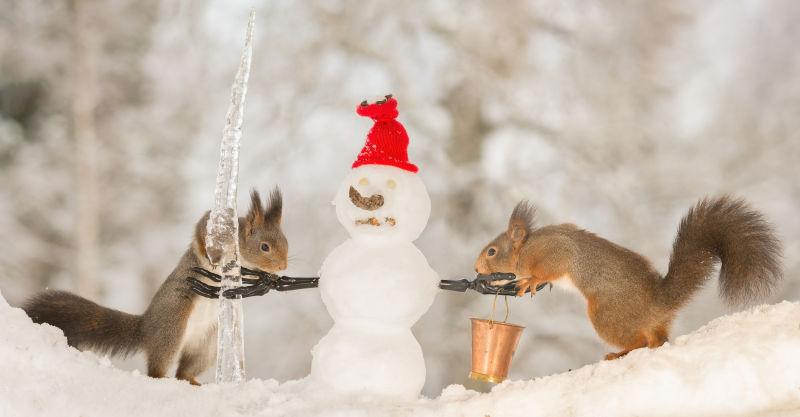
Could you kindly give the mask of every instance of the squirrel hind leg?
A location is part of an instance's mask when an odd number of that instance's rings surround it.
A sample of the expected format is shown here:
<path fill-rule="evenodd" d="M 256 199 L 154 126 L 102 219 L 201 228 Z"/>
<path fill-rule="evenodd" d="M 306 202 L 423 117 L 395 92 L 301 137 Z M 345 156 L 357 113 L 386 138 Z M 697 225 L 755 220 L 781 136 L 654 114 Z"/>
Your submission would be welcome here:
<path fill-rule="evenodd" d="M 212 363 L 216 360 L 216 342 L 215 338 L 217 333 L 216 326 L 213 326 L 199 343 L 191 345 L 185 346 L 181 354 L 176 374 L 176 378 L 180 380 L 186 380 L 191 384 L 197 386 L 202 385 L 195 379 L 201 374 L 210 367 Z"/>
<path fill-rule="evenodd" d="M 625 351 L 615 352 L 609 353 L 605 355 L 604 360 L 609 361 L 609 360 L 613 360 L 624 356 L 631 351 L 627 350 L 623 350 Z"/>
<path fill-rule="evenodd" d="M 609 353 L 603 358 L 606 360 L 612 360 L 623 357 L 633 350 L 641 348 L 648 347 L 649 343 L 648 337 L 643 334 L 636 338 L 634 342 L 624 347 L 623 351 Z"/>
<path fill-rule="evenodd" d="M 661 346 L 668 341 L 668 325 L 664 324 L 657 327 L 650 331 L 647 335 L 647 347 L 652 348 L 657 348 Z"/>
<path fill-rule="evenodd" d="M 147 373 L 149 377 L 156 378 L 164 378 L 166 375 L 167 367 L 163 363 L 155 362 L 157 361 L 148 360 L 148 369 Z"/>
<path fill-rule="evenodd" d="M 151 343 L 145 345 L 145 350 L 147 358 L 147 362 L 148 376 L 155 378 L 164 378 L 167 374 L 168 370 L 173 362 L 176 355 L 180 347 L 180 336 L 178 337 L 164 337 L 157 341 L 151 341 Z"/>
<path fill-rule="evenodd" d="M 166 377 L 169 368 L 178 350 L 178 341 L 171 339 L 165 339 L 163 343 L 159 346 L 153 347 L 152 346 L 146 347 L 147 360 L 148 376 L 155 378 L 162 378 Z"/>
<path fill-rule="evenodd" d="M 177 370 L 175 375 L 176 379 L 188 381 L 191 385 L 198 386 L 202 385 L 195 378 L 207 368 L 207 364 L 205 360 L 197 355 L 193 352 L 184 352 L 181 356 Z"/>
<path fill-rule="evenodd" d="M 644 332 L 640 338 L 638 338 L 634 344 L 627 346 L 621 351 L 607 354 L 604 359 L 607 360 L 613 360 L 624 356 L 633 350 L 641 348 L 658 348 L 668 341 L 668 330 L 667 325 L 660 325 L 648 331 Z"/>

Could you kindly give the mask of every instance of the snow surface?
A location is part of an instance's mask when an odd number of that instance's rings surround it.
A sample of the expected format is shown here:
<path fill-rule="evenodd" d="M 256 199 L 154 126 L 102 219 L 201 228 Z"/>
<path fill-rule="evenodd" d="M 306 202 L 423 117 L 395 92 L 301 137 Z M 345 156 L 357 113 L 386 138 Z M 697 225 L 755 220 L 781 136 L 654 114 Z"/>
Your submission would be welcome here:
<path fill-rule="evenodd" d="M 136 372 L 126 372 L 112 367 L 108 359 L 68 347 L 59 329 L 48 325 L 34 325 L 21 309 L 11 308 L 0 295 L 0 322 L 5 323 L 0 339 L 0 416 L 103 416 L 375 416 L 633 416 L 798 416 L 800 410 L 800 302 L 785 302 L 757 307 L 717 319 L 698 330 L 656 350 L 638 350 L 619 360 L 588 365 L 573 371 L 527 381 L 508 381 L 495 387 L 491 393 L 481 394 L 457 385 L 448 386 L 438 398 L 398 402 L 374 402 L 366 398 L 336 397 L 327 392 L 305 391 L 306 382 L 302 380 L 279 384 L 273 380 L 252 379 L 240 384 L 213 384 L 197 387 L 172 379 L 155 380 Z M 526 346 L 520 353 L 534 355 L 536 347 Z M 264 357 L 250 360 L 273 360 L 266 352 Z"/>

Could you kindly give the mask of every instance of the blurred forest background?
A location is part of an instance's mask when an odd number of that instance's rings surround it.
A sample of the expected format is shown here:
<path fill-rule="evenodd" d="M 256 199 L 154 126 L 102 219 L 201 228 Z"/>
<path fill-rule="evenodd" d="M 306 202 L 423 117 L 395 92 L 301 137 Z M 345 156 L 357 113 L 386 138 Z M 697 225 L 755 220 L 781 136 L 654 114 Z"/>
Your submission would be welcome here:
<path fill-rule="evenodd" d="M 417 243 L 442 278 L 472 277 L 474 256 L 502 229 L 515 202 L 527 197 L 539 207 L 539 223 L 573 222 L 649 257 L 664 272 L 679 218 L 701 196 L 730 192 L 746 197 L 773 222 L 785 243 L 786 282 L 772 301 L 800 298 L 800 116 L 800 1 L 725 0 L 668 2 L 552 0 L 510 1 L 351 1 L 71 0 L 0 0 L 0 291 L 13 305 L 45 287 L 69 289 L 117 309 L 140 313 L 188 245 L 195 221 L 211 206 L 221 132 L 250 7 L 257 8 L 255 48 L 245 118 L 240 177 L 240 208 L 245 208 L 247 189 L 281 186 L 285 194 L 284 226 L 293 257 L 288 274 L 314 275 L 327 254 L 347 237 L 329 202 L 360 148 L 372 122 L 354 115 L 359 101 L 392 92 L 399 99 L 401 116 L 411 138 L 409 152 L 433 198 L 431 222 Z M 284 381 L 305 376 L 310 369 L 310 350 L 332 324 L 315 290 L 245 300 L 246 348 L 249 376 Z M 510 376 L 525 379 L 573 369 L 598 360 L 608 351 L 591 329 L 582 299 L 554 290 L 529 299 L 511 299 L 511 321 L 527 326 Z M 425 394 L 435 396 L 451 382 L 482 390 L 489 386 L 469 381 L 469 316 L 488 316 L 492 299 L 474 294 L 442 293 L 414 329 L 426 356 L 428 376 Z M 716 279 L 679 317 L 673 338 L 731 310 L 716 299 Z M 141 357 L 116 362 L 120 367 L 143 369 Z"/>

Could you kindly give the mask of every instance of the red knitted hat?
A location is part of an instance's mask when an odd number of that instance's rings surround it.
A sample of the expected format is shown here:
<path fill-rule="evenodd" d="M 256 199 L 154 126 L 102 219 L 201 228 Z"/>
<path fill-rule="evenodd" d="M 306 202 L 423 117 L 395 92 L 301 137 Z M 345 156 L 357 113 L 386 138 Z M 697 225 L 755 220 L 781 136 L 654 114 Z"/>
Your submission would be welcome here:
<path fill-rule="evenodd" d="M 358 115 L 372 118 L 375 123 L 369 132 L 364 146 L 352 166 L 354 168 L 364 165 L 388 165 L 397 167 L 414 173 L 418 172 L 418 167 L 408 161 L 407 147 L 409 143 L 409 138 L 403 125 L 395 119 L 399 114 L 397 110 L 397 102 L 390 94 L 373 104 L 369 104 L 364 100 L 356 109 Z"/>

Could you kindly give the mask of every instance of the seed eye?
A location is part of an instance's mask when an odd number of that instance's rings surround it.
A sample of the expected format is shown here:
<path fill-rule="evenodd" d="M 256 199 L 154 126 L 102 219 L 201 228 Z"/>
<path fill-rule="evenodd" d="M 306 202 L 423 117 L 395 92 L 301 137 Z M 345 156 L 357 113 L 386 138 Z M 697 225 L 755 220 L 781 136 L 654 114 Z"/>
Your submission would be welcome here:
<path fill-rule="evenodd" d="M 396 188 L 397 183 L 393 180 L 391 179 L 387 181 L 387 186 L 389 189 L 393 189 Z"/>
<path fill-rule="evenodd" d="M 490 257 L 495 255 L 496 253 L 496 249 L 494 248 L 489 248 L 487 252 L 487 255 L 490 256 Z"/>
<path fill-rule="evenodd" d="M 268 243 L 262 243 L 260 247 L 261 251 L 265 252 L 269 252 L 270 251 L 270 247 Z"/>
<path fill-rule="evenodd" d="M 364 186 L 369 185 L 369 181 L 366 177 L 362 177 L 359 181 L 359 185 L 360 185 Z"/>

